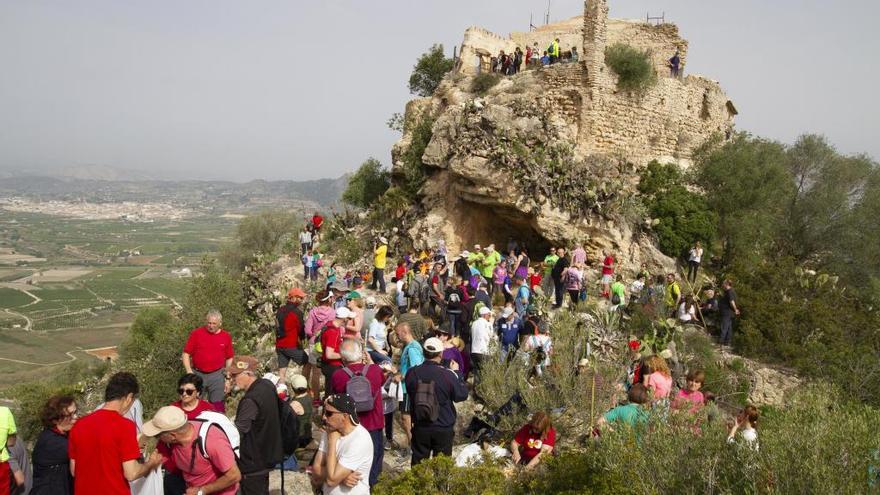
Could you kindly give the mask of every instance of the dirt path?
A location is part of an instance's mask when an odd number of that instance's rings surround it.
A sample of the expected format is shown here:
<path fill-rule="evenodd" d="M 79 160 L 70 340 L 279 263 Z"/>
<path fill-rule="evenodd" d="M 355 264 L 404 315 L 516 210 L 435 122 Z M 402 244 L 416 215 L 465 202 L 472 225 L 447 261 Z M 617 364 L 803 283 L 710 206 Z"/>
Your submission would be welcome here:
<path fill-rule="evenodd" d="M 26 322 L 24 329 L 27 333 L 31 331 L 33 327 L 33 322 L 30 318 L 25 315 L 21 313 L 16 312 L 9 309 L 3 309 L 6 313 L 11 315 L 16 316 L 23 318 Z"/>

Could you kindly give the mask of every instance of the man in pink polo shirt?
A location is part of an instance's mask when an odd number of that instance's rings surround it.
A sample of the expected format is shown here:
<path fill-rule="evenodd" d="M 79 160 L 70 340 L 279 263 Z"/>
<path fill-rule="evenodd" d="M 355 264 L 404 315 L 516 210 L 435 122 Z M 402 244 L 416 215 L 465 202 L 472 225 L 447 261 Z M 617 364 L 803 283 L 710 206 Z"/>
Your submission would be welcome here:
<path fill-rule="evenodd" d="M 234 495 L 238 489 L 241 476 L 231 444 L 227 436 L 219 426 L 209 426 L 202 446 L 193 444 L 198 440 L 201 421 L 188 421 L 183 410 L 174 406 L 166 406 L 159 409 L 152 419 L 143 425 L 143 435 L 154 437 L 170 447 L 171 460 L 183 474 L 188 489 L 186 493 L 205 494 Z M 208 456 L 203 455 L 202 448 Z"/>
<path fill-rule="evenodd" d="M 222 316 L 218 310 L 210 310 L 206 316 L 206 324 L 192 331 L 183 349 L 182 360 L 187 373 L 195 373 L 203 379 L 203 397 L 212 404 L 217 412 L 225 412 L 225 368 L 231 365 L 234 351 L 230 334 L 221 328 Z"/>
<path fill-rule="evenodd" d="M 363 375 L 370 383 L 370 388 L 373 399 L 373 407 L 366 411 L 358 412 L 359 423 L 368 431 L 373 442 L 373 458 L 368 482 L 371 488 L 376 484 L 382 468 L 384 453 L 383 433 L 385 424 L 381 390 L 385 380 L 382 368 L 374 364 L 364 364 L 364 352 L 359 340 L 355 339 L 346 339 L 341 343 L 340 351 L 343 367 L 335 371 L 331 378 L 331 391 L 335 394 L 342 394 L 347 393 L 347 385 L 352 378 L 357 375 Z"/>

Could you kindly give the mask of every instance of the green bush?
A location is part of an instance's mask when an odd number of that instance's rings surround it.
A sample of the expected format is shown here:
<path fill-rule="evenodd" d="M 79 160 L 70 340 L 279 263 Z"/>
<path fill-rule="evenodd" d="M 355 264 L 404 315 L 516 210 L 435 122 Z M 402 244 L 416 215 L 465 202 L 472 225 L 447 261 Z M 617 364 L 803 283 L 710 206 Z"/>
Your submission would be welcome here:
<path fill-rule="evenodd" d="M 405 471 L 394 477 L 387 477 L 383 476 L 372 492 L 377 495 L 410 495 L 414 494 L 437 495 L 501 495 L 506 482 L 503 472 L 497 467 L 490 465 L 462 468 L 456 467 L 452 459 L 445 456 L 440 456 L 423 462 L 409 470 Z"/>
<path fill-rule="evenodd" d="M 365 209 L 370 207 L 375 201 L 387 191 L 390 185 L 390 175 L 389 171 L 385 170 L 380 162 L 374 158 L 369 158 L 364 162 L 350 179 L 346 188 L 342 196 L 342 200 L 347 203 L 354 206 Z"/>
<path fill-rule="evenodd" d="M 49 379 L 24 383 L 11 387 L 8 391 L 8 397 L 14 399 L 17 404 L 14 413 L 17 428 L 21 438 L 30 441 L 35 439 L 43 427 L 40 421 L 40 416 L 43 406 L 50 397 L 58 395 L 70 395 L 80 400 L 85 389 L 95 384 L 108 368 L 107 363 L 101 362 L 75 361 L 56 370 L 55 374 Z M 81 404 L 81 411 L 87 410 L 87 405 Z"/>
<path fill-rule="evenodd" d="M 701 241 L 704 246 L 710 246 L 715 236 L 718 218 L 701 195 L 687 189 L 685 180 L 679 168 L 673 164 L 662 164 L 652 161 L 641 176 L 638 189 L 652 218 L 657 222 L 653 227 L 658 239 L 659 248 L 665 254 L 672 257 L 680 257 L 686 254 L 687 250 L 696 241 Z"/>
<path fill-rule="evenodd" d="M 746 404 L 750 387 L 750 376 L 742 359 L 735 358 L 728 363 L 723 362 L 718 354 L 710 337 L 700 330 L 693 330 L 684 332 L 678 352 L 681 360 L 687 364 L 688 370 L 699 369 L 705 371 L 705 380 L 702 390 L 711 392 L 715 394 L 719 402 L 729 406 L 742 406 Z"/>
<path fill-rule="evenodd" d="M 484 95 L 502 79 L 498 74 L 492 73 L 482 73 L 476 76 L 475 76 L 471 83 L 471 92 L 475 93 L 479 95 Z"/>
<path fill-rule="evenodd" d="M 605 49 L 605 62 L 618 76 L 617 86 L 620 90 L 637 93 L 642 93 L 654 85 L 658 79 L 648 51 L 640 51 L 629 45 L 622 43 L 617 43 Z"/>
<path fill-rule="evenodd" d="M 182 351 L 190 330 L 177 318 L 172 315 L 167 308 L 145 308 L 139 312 L 131 326 L 128 336 L 120 348 L 120 358 L 117 364 L 119 369 L 134 373 L 138 378 L 141 390 L 140 398 L 146 412 L 151 412 L 168 404 L 176 395 L 177 380 L 184 372 L 181 357 Z"/>
<path fill-rule="evenodd" d="M 454 59 L 444 57 L 443 44 L 435 44 L 425 53 L 421 55 L 417 62 L 409 79 L 408 85 L 411 93 L 424 97 L 430 97 L 439 85 L 446 73 L 452 70 L 454 66 Z"/>
<path fill-rule="evenodd" d="M 411 199 L 417 198 L 420 190 L 427 178 L 426 167 L 422 160 L 424 152 L 432 137 L 433 120 L 430 116 L 426 114 L 419 121 L 412 130 L 410 145 L 401 156 L 403 176 L 403 179 L 398 186 Z"/>

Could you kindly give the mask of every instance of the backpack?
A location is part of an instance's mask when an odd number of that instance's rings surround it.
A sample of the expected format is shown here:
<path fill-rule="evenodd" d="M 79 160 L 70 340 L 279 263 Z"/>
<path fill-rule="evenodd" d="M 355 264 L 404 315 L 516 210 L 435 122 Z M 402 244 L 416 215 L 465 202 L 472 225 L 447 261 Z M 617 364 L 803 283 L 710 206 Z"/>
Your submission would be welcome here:
<path fill-rule="evenodd" d="M 280 428 L 282 443 L 282 449 L 285 457 L 292 455 L 299 446 L 299 418 L 293 411 L 290 406 L 289 402 L 278 398 L 279 416 Z"/>
<path fill-rule="evenodd" d="M 280 307 L 276 315 L 276 320 L 277 324 L 276 329 L 276 339 L 282 339 L 287 335 L 284 327 L 285 322 L 291 311 L 299 317 L 300 325 L 298 333 L 300 344 L 305 338 L 304 327 L 302 315 L 294 304 L 286 304 Z"/>
<path fill-rule="evenodd" d="M 437 421 L 439 417 L 439 403 L 436 396 L 435 385 L 434 381 L 427 381 L 419 380 L 417 384 L 414 398 L 413 415 L 414 420 L 421 423 L 433 423 Z"/>
<path fill-rule="evenodd" d="M 447 293 L 446 300 L 447 310 L 451 312 L 461 312 L 461 298 L 459 294 L 456 290 L 452 289 Z"/>
<path fill-rule="evenodd" d="M 322 326 L 318 333 L 315 336 L 315 342 L 313 346 L 313 350 L 317 353 L 319 360 L 323 355 L 323 346 L 321 341 L 324 332 L 327 328 L 328 324 L 334 320 L 330 320 Z"/>
<path fill-rule="evenodd" d="M 232 421 L 224 414 L 213 411 L 202 411 L 194 420 L 202 423 L 199 427 L 197 439 L 192 448 L 197 446 L 203 458 L 208 459 L 207 446 L 207 436 L 209 429 L 213 426 L 218 427 L 225 434 L 231 446 L 237 460 L 240 456 L 240 435 L 238 430 Z"/>
<path fill-rule="evenodd" d="M 341 369 L 349 376 L 349 381 L 347 382 L 345 392 L 354 400 L 357 413 L 372 411 L 374 407 L 376 395 L 374 395 L 371 389 L 371 384 L 366 374 L 372 364 L 368 364 L 359 372 L 354 372 L 346 366 Z"/>
<path fill-rule="evenodd" d="M 621 299 L 618 293 L 613 293 L 611 300 L 611 304 L 614 305 L 620 305 L 621 303 Z"/>

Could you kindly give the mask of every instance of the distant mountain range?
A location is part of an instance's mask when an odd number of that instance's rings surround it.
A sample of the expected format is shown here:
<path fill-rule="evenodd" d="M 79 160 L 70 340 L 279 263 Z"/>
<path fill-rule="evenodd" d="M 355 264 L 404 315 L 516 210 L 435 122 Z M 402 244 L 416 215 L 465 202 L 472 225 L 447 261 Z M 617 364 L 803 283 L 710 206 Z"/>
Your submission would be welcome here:
<path fill-rule="evenodd" d="M 127 201 L 142 202 L 171 202 L 177 204 L 197 205 L 203 208 L 223 210 L 246 210 L 290 206 L 328 208 L 337 205 L 348 183 L 349 175 L 333 179 L 323 179 L 303 181 L 274 181 L 256 180 L 244 183 L 224 181 L 207 181 L 187 180 L 179 181 L 157 180 L 136 172 L 104 166 L 86 166 L 60 170 L 49 175 L 19 175 L 5 171 L 0 177 L 0 196 L 11 197 L 24 197 L 41 200 L 85 201 L 102 203 Z"/>

